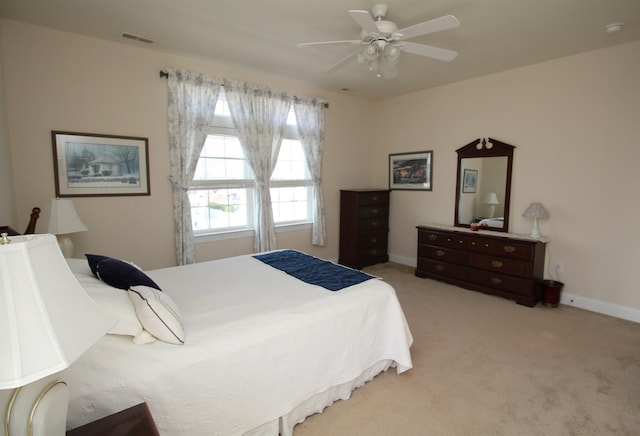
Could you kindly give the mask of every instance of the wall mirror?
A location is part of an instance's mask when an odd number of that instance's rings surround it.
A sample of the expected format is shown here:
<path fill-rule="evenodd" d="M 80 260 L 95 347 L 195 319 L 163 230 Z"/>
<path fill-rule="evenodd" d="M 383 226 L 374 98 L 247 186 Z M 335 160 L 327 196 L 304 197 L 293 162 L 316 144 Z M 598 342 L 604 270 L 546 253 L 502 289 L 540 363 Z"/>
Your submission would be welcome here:
<path fill-rule="evenodd" d="M 458 156 L 457 176 L 454 225 L 460 227 L 471 227 L 471 223 L 476 223 L 484 230 L 508 232 L 509 224 L 509 214 L 512 166 L 514 146 L 489 138 L 483 138 L 474 141 L 457 150 Z"/>

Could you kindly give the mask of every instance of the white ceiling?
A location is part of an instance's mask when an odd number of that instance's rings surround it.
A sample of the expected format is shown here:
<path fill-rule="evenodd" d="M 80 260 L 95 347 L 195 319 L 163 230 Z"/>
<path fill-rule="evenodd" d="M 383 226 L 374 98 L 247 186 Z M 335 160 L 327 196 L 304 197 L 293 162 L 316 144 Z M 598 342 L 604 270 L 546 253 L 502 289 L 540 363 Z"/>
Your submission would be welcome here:
<path fill-rule="evenodd" d="M 355 61 L 335 73 L 323 73 L 325 69 L 355 50 L 353 46 L 329 46 L 297 48 L 296 43 L 304 42 L 360 38 L 360 29 L 347 12 L 351 9 L 370 10 L 378 1 L 358 0 L 0 0 L 1 17 L 142 47 L 240 65 L 297 79 L 324 88 L 376 100 L 569 55 L 624 43 L 640 39 L 640 0 L 386 0 L 389 10 L 386 19 L 395 22 L 400 28 L 449 14 L 455 15 L 462 25 L 458 28 L 416 38 L 411 41 L 459 51 L 458 57 L 453 62 L 445 62 L 403 53 L 398 65 L 399 75 L 393 79 L 380 79 Z M 615 22 L 624 22 L 623 31 L 610 35 L 605 33 L 604 26 Z M 132 33 L 155 41 L 151 44 L 122 38 L 122 32 Z"/>

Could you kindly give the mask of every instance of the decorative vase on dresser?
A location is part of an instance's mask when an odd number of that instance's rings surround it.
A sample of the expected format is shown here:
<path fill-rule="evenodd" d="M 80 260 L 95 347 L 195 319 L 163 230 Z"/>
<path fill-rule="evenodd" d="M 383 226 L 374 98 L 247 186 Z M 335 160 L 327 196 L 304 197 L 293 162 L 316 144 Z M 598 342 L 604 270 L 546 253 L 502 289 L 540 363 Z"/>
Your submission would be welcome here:
<path fill-rule="evenodd" d="M 440 225 L 418 226 L 418 255 L 415 276 L 439 280 L 465 288 L 511 299 L 520 304 L 531 307 L 535 306 L 540 300 L 540 290 L 544 272 L 545 249 L 548 238 L 534 238 L 523 235 L 500 232 L 473 231 L 463 228 Z"/>
<path fill-rule="evenodd" d="M 367 266 L 388 261 L 387 245 L 388 241 L 389 206 L 390 190 L 364 189 L 358 190 L 341 190 L 340 209 L 340 230 L 339 253 L 339 263 L 357 269 Z"/>

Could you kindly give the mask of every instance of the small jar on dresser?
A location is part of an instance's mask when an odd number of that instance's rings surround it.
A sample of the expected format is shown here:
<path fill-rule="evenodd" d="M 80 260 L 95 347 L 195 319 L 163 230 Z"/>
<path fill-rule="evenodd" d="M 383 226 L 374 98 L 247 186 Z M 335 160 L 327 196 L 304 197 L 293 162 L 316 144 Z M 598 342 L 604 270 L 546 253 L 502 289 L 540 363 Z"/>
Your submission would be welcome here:
<path fill-rule="evenodd" d="M 388 240 L 389 208 L 390 190 L 360 189 L 358 190 L 341 190 L 340 211 L 340 226 L 339 263 L 353 268 L 360 269 L 366 266 L 389 261 L 387 252 Z"/>
<path fill-rule="evenodd" d="M 511 299 L 520 304 L 531 307 L 535 306 L 540 300 L 540 289 L 543 276 L 547 238 L 533 238 L 528 236 L 508 233 L 482 231 L 478 232 L 463 228 L 440 225 L 418 226 L 418 246 L 416 276 L 439 280 L 465 288 Z"/>

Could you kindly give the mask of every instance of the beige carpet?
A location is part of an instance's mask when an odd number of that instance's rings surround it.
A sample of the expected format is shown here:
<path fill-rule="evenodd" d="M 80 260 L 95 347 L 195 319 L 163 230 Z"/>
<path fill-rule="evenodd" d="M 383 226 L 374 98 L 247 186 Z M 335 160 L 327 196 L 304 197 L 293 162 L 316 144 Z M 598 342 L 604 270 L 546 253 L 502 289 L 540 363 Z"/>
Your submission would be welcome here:
<path fill-rule="evenodd" d="M 294 436 L 322 435 L 640 435 L 640 324 L 630 322 L 566 306 L 551 309 L 540 305 L 534 308 L 520 306 L 511 301 L 466 290 L 431 280 L 416 278 L 412 269 L 389 263 L 366 268 L 367 272 L 380 276 L 395 287 L 414 337 L 412 352 L 414 368 L 398 377 L 394 368 L 353 392 L 351 399 L 334 403 L 322 413 L 310 417 L 295 427 Z"/>

